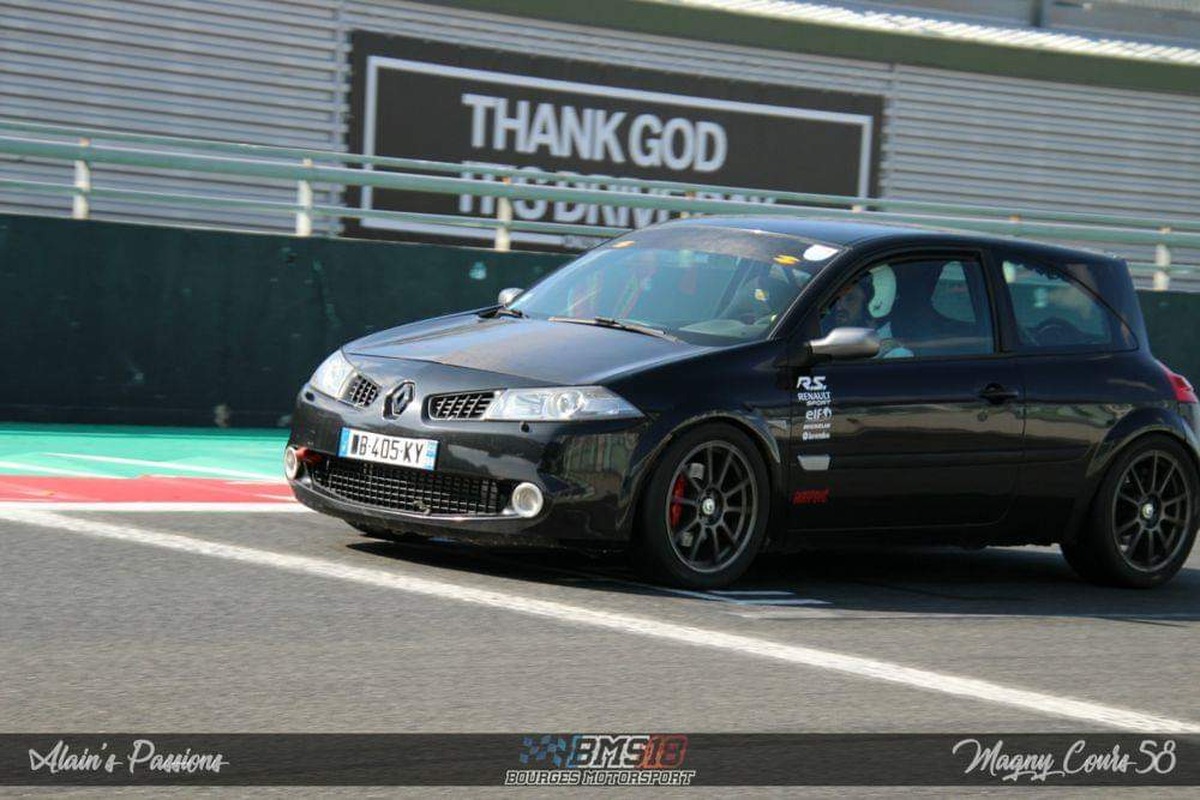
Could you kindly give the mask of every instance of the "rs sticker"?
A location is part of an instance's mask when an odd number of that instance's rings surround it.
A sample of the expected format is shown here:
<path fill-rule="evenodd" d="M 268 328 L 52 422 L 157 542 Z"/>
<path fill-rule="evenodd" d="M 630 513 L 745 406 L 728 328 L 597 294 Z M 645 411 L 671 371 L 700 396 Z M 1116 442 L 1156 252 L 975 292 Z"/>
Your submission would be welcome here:
<path fill-rule="evenodd" d="M 796 388 L 808 391 L 826 391 L 826 376 L 800 376 L 797 380 Z"/>

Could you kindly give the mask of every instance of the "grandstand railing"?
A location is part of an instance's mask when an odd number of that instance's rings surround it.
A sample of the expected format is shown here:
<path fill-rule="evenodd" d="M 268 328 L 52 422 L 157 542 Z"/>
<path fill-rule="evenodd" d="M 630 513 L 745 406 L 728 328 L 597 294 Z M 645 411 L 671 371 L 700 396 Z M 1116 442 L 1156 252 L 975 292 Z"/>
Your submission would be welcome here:
<path fill-rule="evenodd" d="M 496 249 L 508 249 L 511 231 L 603 238 L 626 232 L 626 228 L 513 219 L 513 200 L 558 201 L 613 207 L 659 209 L 678 214 L 747 213 L 914 223 L 958 230 L 1092 244 L 1151 246 L 1156 254 L 1152 263 L 1130 263 L 1133 274 L 1153 277 L 1154 288 L 1167 289 L 1173 276 L 1200 272 L 1200 266 L 1174 262 L 1174 249 L 1200 249 L 1200 221 L 1058 210 L 821 194 L 553 172 L 533 169 L 441 162 L 310 149 L 245 144 L 0 120 L 0 155 L 68 161 L 74 164 L 74 183 L 64 184 L 6 178 L 0 172 L 0 188 L 71 197 L 73 217 L 88 219 L 92 198 L 118 198 L 198 208 L 239 209 L 292 215 L 297 236 L 312 235 L 314 218 L 381 219 L 493 230 Z M 295 203 L 95 186 L 91 176 L 94 163 L 293 181 L 297 186 Z M 314 203 L 313 184 L 368 187 L 414 192 L 496 197 L 496 215 L 488 217 L 396 211 Z M 747 200 L 712 199 L 710 195 L 738 195 Z"/>

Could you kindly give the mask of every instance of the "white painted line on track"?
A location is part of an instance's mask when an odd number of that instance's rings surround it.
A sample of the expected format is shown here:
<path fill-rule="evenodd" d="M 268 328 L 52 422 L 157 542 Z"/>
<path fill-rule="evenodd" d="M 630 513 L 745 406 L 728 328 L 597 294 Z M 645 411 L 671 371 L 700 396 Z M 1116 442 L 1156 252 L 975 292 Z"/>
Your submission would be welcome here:
<path fill-rule="evenodd" d="M 671 595 L 736 606 L 782 605 L 809 606 L 829 606 L 831 602 L 815 598 L 798 598 L 791 592 L 784 591 L 724 590 L 694 591 L 675 587 L 654 585 L 626 578 L 559 567 L 548 567 L 548 571 L 569 577 L 575 583 L 606 583 L 632 587 L 649 591 L 656 594 Z M 788 595 L 789 599 L 785 601 L 768 599 L 753 599 L 736 595 Z M 515 559 L 492 556 L 489 560 L 496 563 L 503 563 L 518 567 L 523 566 Z"/>
<path fill-rule="evenodd" d="M 121 457 L 53 452 L 49 452 L 44 454 L 58 457 L 128 465 L 153 467 L 180 472 L 217 475 L 247 479 L 255 482 L 278 483 L 285 482 L 281 476 L 235 470 L 225 468 L 190 465 L 173 461 L 161 461 L 125 458 Z"/>
<path fill-rule="evenodd" d="M 571 625 L 583 625 L 671 642 L 767 659 L 925 690 L 1123 730 L 1166 733 L 1200 733 L 1200 724 L 1068 697 L 1017 688 L 983 680 L 935 672 L 879 660 L 654 619 L 519 595 L 514 593 L 471 587 L 379 569 L 354 566 L 327 560 L 210 541 L 184 535 L 137 528 L 34 511 L 14 511 L 4 515 L 8 521 L 92 536 L 97 538 L 144 545 L 288 571 L 294 573 L 339 580 L 520 613 Z"/>
<path fill-rule="evenodd" d="M 158 512 L 253 513 L 312 513 L 310 509 L 297 502 L 287 501 L 263 502 L 117 502 L 0 501 L 0 521 L 11 516 L 6 512 L 35 511 L 51 512 L 62 511 Z"/>
<path fill-rule="evenodd" d="M 765 598 L 761 599 L 741 599 L 734 602 L 743 605 L 781 607 L 782 606 L 828 606 L 833 605 L 828 601 L 812 598 L 790 598 L 786 599 L 770 598 Z"/>
<path fill-rule="evenodd" d="M 74 470 L 28 464 L 20 462 L 0 461 L 0 468 L 23 471 L 21 473 L 35 472 L 76 477 L 98 477 L 97 473 L 78 470 Z M 0 475 L 0 479 L 7 477 L 20 477 L 24 475 Z"/>
<path fill-rule="evenodd" d="M 709 593 L 724 596 L 783 596 L 790 597 L 795 596 L 793 592 L 785 590 L 714 590 L 709 590 Z"/>

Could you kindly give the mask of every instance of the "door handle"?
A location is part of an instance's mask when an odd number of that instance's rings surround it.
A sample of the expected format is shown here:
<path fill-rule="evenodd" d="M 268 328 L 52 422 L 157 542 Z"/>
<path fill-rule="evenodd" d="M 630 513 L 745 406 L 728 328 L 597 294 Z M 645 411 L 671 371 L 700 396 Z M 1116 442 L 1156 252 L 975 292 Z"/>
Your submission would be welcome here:
<path fill-rule="evenodd" d="M 1016 399 L 1020 396 L 1019 392 L 1009 389 L 998 383 L 990 383 L 978 393 L 980 397 L 990 403 L 997 404 L 1001 404 Z"/>

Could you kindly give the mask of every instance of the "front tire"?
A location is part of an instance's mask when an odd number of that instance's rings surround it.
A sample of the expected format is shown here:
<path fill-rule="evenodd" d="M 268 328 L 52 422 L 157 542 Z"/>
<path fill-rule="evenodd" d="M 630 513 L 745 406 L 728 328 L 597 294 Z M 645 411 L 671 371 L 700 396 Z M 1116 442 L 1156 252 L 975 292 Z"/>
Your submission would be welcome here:
<path fill-rule="evenodd" d="M 767 530 L 770 505 L 770 484 L 766 465 L 750 437 L 729 424 L 713 424 L 687 431 L 664 450 L 648 482 L 640 504 L 638 532 L 632 545 L 636 567 L 653 580 L 671 585 L 697 589 L 717 588 L 730 584 L 745 572 L 760 548 Z"/>
<path fill-rule="evenodd" d="M 1093 501 L 1085 529 L 1075 541 L 1061 543 L 1061 548 L 1067 561 L 1080 576 L 1097 584 L 1134 588 L 1151 588 L 1167 582 L 1180 570 L 1190 554 L 1200 519 L 1200 478 L 1190 456 L 1181 445 L 1168 437 L 1155 435 L 1139 441 L 1119 455 L 1102 482 Z"/>

